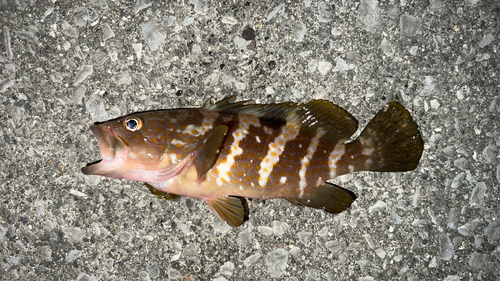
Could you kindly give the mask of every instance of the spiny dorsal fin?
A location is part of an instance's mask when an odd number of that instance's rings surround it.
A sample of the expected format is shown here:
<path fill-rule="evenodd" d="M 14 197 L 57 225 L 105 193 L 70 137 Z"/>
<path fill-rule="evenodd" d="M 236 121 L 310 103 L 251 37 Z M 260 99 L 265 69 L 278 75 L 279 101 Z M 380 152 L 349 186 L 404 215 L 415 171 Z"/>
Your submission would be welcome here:
<path fill-rule="evenodd" d="M 228 196 L 230 197 L 220 197 L 208 199 L 204 200 L 208 205 L 213 212 L 217 214 L 220 218 L 228 223 L 232 227 L 237 227 L 245 222 L 248 218 L 248 204 L 245 198 Z"/>
<path fill-rule="evenodd" d="M 235 96 L 231 96 L 229 97 L 224 99 L 220 101 L 213 103 L 211 102 L 211 98 L 207 100 L 204 104 L 201 109 L 223 112 L 229 111 L 228 112 L 228 113 L 235 108 L 240 108 L 244 105 L 252 101 L 249 100 L 236 102 L 234 102 L 236 98 Z"/>
<path fill-rule="evenodd" d="M 304 190 L 302 194 L 292 198 L 287 198 L 287 200 L 296 205 L 306 206 L 308 207 L 320 209 L 333 214 L 340 213 L 347 209 L 352 204 L 356 198 L 355 194 L 352 192 L 339 186 L 329 183 L 325 183 L 317 187 L 307 188 Z"/>
<path fill-rule="evenodd" d="M 325 132 L 324 137 L 331 142 L 343 142 L 356 132 L 358 124 L 357 120 L 349 113 L 342 108 L 328 101 L 322 100 L 314 100 L 302 105 L 290 102 L 277 104 L 246 104 L 251 101 L 229 103 L 235 100 L 234 96 L 225 99 L 214 104 L 207 102 L 203 107 L 203 109 L 232 114 L 248 114 L 259 118 L 264 121 L 280 124 L 290 123 L 299 127 L 312 135 L 316 135 L 320 129 Z"/>
<path fill-rule="evenodd" d="M 202 108 L 203 109 L 221 112 L 221 113 L 236 114 L 245 114 L 257 117 L 263 120 L 274 123 L 282 124 L 286 124 L 286 118 L 292 110 L 293 111 L 297 106 L 297 104 L 289 102 L 288 103 L 272 104 L 246 104 L 252 101 L 246 100 L 248 101 L 233 102 L 236 98 L 233 96 L 222 100 L 213 104 L 207 101 Z"/>
<path fill-rule="evenodd" d="M 224 125 L 218 125 L 214 130 L 204 144 L 199 154 L 196 158 L 195 166 L 198 176 L 198 180 L 202 180 L 208 170 L 210 170 L 216 162 L 220 147 L 228 130 L 228 127 Z"/>

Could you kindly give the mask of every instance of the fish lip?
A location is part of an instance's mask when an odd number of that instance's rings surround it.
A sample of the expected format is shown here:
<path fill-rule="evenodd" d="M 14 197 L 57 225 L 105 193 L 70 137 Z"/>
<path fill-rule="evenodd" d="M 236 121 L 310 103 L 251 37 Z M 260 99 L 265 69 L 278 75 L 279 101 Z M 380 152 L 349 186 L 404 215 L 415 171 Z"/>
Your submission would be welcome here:
<path fill-rule="evenodd" d="M 84 175 L 97 175 L 103 173 L 107 163 L 111 162 L 117 158 L 117 154 L 126 146 L 124 142 L 117 136 L 109 126 L 95 124 L 89 127 L 96 139 L 97 140 L 100 151 L 101 160 L 99 160 L 86 164 L 86 166 L 81 169 Z"/>

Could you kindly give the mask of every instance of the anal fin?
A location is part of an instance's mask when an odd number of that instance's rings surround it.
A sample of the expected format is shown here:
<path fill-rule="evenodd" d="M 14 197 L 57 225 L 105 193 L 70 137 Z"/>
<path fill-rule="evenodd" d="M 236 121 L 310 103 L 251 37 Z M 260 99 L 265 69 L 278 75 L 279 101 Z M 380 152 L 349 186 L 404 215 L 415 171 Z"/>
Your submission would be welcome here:
<path fill-rule="evenodd" d="M 204 200 L 208 205 L 213 212 L 217 214 L 220 218 L 228 223 L 232 227 L 237 227 L 245 222 L 248 218 L 248 204 L 245 198 L 228 196 L 230 197 L 221 197 L 206 199 Z"/>
<path fill-rule="evenodd" d="M 309 188 L 304 189 L 304 192 L 295 197 L 291 198 L 287 198 L 287 200 L 294 204 L 323 210 L 332 214 L 340 213 L 347 209 L 352 204 L 356 198 L 356 195 L 352 192 L 339 186 L 329 183 L 325 183 L 317 187 Z"/>

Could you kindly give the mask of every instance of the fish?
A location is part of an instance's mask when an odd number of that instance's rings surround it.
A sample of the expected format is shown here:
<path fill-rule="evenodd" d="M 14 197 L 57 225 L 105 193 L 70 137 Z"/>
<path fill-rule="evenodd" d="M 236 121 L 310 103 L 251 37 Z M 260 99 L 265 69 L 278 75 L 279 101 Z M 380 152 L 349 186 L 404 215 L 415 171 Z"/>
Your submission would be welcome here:
<path fill-rule="evenodd" d="M 423 152 L 424 142 L 416 124 L 409 112 L 397 101 L 388 102 L 374 117 L 354 140 L 347 142 L 358 129 L 358 122 L 355 117 L 341 107 L 325 100 L 314 100 L 301 104 L 290 102 L 271 104 L 254 104 L 250 101 L 235 101 L 236 97 L 232 96 L 215 103 L 209 99 L 202 107 L 148 111 L 131 114 L 105 122 L 97 122 L 89 127 L 97 140 L 100 151 L 101 160 L 88 164 L 80 170 L 86 175 L 95 175 L 143 182 L 157 190 L 169 194 L 171 199 L 184 196 L 203 200 L 213 212 L 230 226 L 236 227 L 248 220 L 249 209 L 247 198 L 266 199 L 285 199 L 295 205 L 320 209 L 333 214 L 341 213 L 350 207 L 357 197 L 352 191 L 326 181 L 339 176 L 359 171 L 392 172 L 412 171 L 417 167 Z"/>

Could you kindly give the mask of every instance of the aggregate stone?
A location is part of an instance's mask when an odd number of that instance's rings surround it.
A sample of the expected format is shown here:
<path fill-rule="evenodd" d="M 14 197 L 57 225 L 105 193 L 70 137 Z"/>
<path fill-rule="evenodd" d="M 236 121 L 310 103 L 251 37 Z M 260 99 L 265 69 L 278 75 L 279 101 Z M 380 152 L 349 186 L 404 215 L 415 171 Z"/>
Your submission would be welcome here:
<path fill-rule="evenodd" d="M 199 1 L 111 1 L 107 0 L 41 1 L 1 1 L 0 6 L 0 255 L 0 280 L 271 280 L 386 280 L 500 280 L 500 201 L 500 110 L 498 94 L 500 26 L 498 0 L 432 1 L 308 1 Z M 295 206 L 284 200 L 251 200 L 249 221 L 235 229 L 220 221 L 200 199 L 165 200 L 151 194 L 142 183 L 82 174 L 80 168 L 100 158 L 97 143 L 88 126 L 137 111 L 199 107 L 211 97 L 217 100 L 233 95 L 240 100 L 253 100 L 260 103 L 307 102 L 314 98 L 329 100 L 344 108 L 358 120 L 359 128 L 352 141 L 380 109 L 390 101 L 397 100 L 407 108 L 418 125 L 425 144 L 423 156 L 415 171 L 394 173 L 360 172 L 333 179 L 333 183 L 352 190 L 358 197 L 348 211 L 334 215 L 319 210 Z"/>

